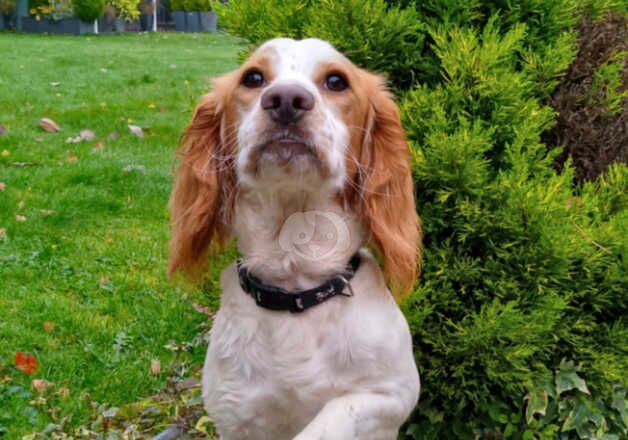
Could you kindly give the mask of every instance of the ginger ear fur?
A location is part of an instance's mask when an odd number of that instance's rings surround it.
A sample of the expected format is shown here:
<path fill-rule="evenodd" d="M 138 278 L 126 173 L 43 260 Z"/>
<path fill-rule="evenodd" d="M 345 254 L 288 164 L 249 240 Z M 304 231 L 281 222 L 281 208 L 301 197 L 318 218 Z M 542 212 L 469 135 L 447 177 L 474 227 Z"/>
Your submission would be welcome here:
<path fill-rule="evenodd" d="M 400 120 L 398 109 L 391 95 L 387 90 L 381 77 L 369 74 L 370 83 L 365 133 L 360 150 L 358 177 L 360 181 L 356 186 L 361 190 L 359 211 L 370 233 L 369 245 L 374 248 L 381 259 L 385 278 L 391 290 L 397 299 L 401 299 L 410 293 L 420 272 L 422 251 L 421 244 L 421 224 L 416 210 L 410 151 Z"/>
<path fill-rule="evenodd" d="M 204 96 L 196 108 L 191 122 L 184 132 L 178 154 L 181 159 L 176 175 L 174 188 L 170 200 L 171 224 L 171 235 L 168 272 L 170 277 L 176 272 L 182 272 L 190 281 L 200 281 L 206 269 L 208 253 L 212 250 L 219 250 L 228 242 L 230 218 L 233 210 L 235 182 L 235 171 L 233 143 L 226 138 L 224 131 L 225 120 L 223 101 L 215 91 Z"/>

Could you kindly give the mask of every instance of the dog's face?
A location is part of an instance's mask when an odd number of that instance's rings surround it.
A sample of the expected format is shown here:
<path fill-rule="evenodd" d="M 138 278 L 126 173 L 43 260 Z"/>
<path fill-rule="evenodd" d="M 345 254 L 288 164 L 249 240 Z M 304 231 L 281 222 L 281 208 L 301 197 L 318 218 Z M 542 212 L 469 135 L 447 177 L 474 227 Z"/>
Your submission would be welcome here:
<path fill-rule="evenodd" d="M 172 201 L 174 235 L 171 248 L 170 271 L 180 268 L 188 269 L 204 259 L 210 242 L 224 240 L 228 233 L 238 192 L 264 188 L 273 191 L 325 191 L 361 218 L 373 244 L 382 255 L 387 276 L 406 289 L 417 275 L 419 227 L 415 209 L 408 147 L 400 123 L 397 108 L 386 89 L 382 78 L 357 67 L 325 41 L 315 40 L 274 39 L 260 46 L 239 69 L 215 80 L 214 91 L 203 98 L 183 139 L 182 160 Z"/>
<path fill-rule="evenodd" d="M 298 41 L 287 39 L 278 39 L 268 42 L 255 51 L 248 61 L 241 67 L 239 80 L 234 92 L 234 99 L 240 119 L 237 134 L 238 157 L 237 162 L 238 177 L 242 183 L 256 185 L 258 180 L 291 181 L 312 184 L 307 180 L 322 180 L 333 184 L 337 189 L 341 189 L 346 177 L 345 160 L 352 138 L 351 127 L 360 126 L 366 117 L 367 99 L 361 87 L 360 71 L 326 42 L 314 39 Z"/>

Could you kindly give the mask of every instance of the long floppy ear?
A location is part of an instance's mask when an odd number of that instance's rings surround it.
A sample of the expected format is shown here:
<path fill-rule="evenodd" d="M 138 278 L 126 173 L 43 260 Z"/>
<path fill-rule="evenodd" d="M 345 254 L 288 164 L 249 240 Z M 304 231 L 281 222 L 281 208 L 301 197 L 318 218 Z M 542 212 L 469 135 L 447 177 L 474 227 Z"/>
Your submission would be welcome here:
<path fill-rule="evenodd" d="M 415 205 L 414 187 L 411 169 L 410 151 L 401 124 L 398 109 L 390 94 L 386 89 L 381 78 L 375 77 L 372 93 L 369 96 L 369 107 L 366 126 L 366 132 L 361 149 L 360 158 L 360 184 L 362 191 L 361 202 L 364 221 L 370 231 L 370 244 L 377 249 L 383 261 L 384 274 L 389 285 L 395 296 L 402 297 L 410 292 L 420 272 L 421 260 L 421 228 Z"/>
<path fill-rule="evenodd" d="M 170 275 L 179 270 L 187 274 L 189 278 L 198 279 L 205 267 L 210 246 L 214 244 L 219 248 L 226 243 L 229 233 L 228 227 L 232 210 L 235 184 L 234 153 L 227 140 L 223 129 L 224 123 L 223 106 L 220 98 L 215 91 L 204 96 L 196 109 L 192 120 L 184 133 L 178 153 L 181 159 L 170 201 L 171 219 L 171 235 L 169 265 L 168 271 Z"/>

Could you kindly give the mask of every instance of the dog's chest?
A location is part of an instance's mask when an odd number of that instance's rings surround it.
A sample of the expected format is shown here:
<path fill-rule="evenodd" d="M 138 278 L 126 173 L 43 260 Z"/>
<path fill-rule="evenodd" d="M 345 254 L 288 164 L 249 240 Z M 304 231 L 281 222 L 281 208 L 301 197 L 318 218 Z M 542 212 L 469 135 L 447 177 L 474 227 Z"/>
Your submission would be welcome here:
<path fill-rule="evenodd" d="M 269 312 L 249 309 L 249 304 L 240 304 L 237 311 L 228 305 L 219 312 L 213 327 L 204 373 L 204 394 L 207 408 L 214 421 L 244 431 L 233 437 L 246 438 L 246 431 L 253 429 L 267 433 L 269 438 L 288 438 L 306 425 L 327 401 L 352 389 L 360 376 L 356 371 L 356 363 L 362 363 L 369 354 L 356 349 L 360 344 L 349 345 L 355 338 L 347 334 L 346 315 L 342 305 L 332 301 L 347 301 L 347 298 L 335 298 L 320 308 L 298 315 L 280 312 Z"/>

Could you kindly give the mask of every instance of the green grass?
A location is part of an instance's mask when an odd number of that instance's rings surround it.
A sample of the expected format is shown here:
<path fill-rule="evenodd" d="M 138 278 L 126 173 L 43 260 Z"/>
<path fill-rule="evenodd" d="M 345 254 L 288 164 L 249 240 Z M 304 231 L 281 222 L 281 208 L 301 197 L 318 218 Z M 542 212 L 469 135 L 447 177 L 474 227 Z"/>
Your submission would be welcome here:
<path fill-rule="evenodd" d="M 20 438 L 24 433 L 43 429 L 51 420 L 44 411 L 29 403 L 37 394 L 31 387 L 32 378 L 44 379 L 69 390 L 69 398 L 59 400 L 60 417 L 68 417 L 72 426 L 83 422 L 91 415 L 86 397 L 118 406 L 152 394 L 165 387 L 166 374 L 150 375 L 150 360 L 159 359 L 164 372 L 173 361 L 173 354 L 163 345 L 192 339 L 205 318 L 191 308 L 192 303 L 208 304 L 210 295 L 188 286 L 174 286 L 166 277 L 168 229 L 167 203 L 172 182 L 175 147 L 198 97 L 209 88 L 209 78 L 236 67 L 237 39 L 222 35 L 138 34 L 121 36 L 73 37 L 0 34 L 0 124 L 9 129 L 0 139 L 0 179 L 7 187 L 0 194 L 0 227 L 5 229 L 6 237 L 0 239 L 0 429 L 5 428 L 5 438 Z M 16 351 L 33 353 L 41 366 L 30 377 L 13 367 Z M 64 142 L 84 129 L 94 130 L 97 140 L 75 144 Z M 49 117 L 62 126 L 59 133 L 45 133 L 38 125 L 38 118 Z M 149 127 L 143 140 L 130 134 L 127 123 Z M 196 350 L 192 360 L 200 364 L 204 350 Z M 105 138 L 115 131 L 121 135 L 116 141 Z M 51 332 L 43 328 L 46 321 L 55 324 Z"/>

